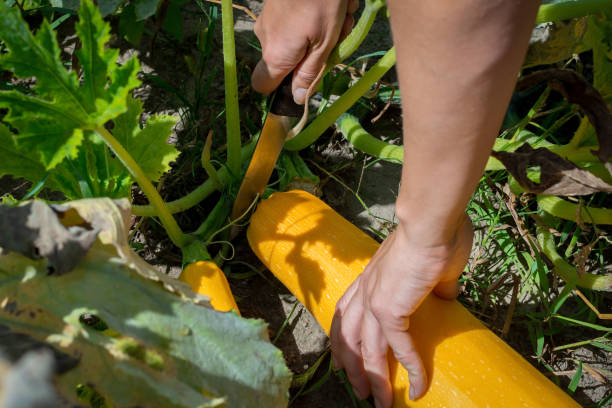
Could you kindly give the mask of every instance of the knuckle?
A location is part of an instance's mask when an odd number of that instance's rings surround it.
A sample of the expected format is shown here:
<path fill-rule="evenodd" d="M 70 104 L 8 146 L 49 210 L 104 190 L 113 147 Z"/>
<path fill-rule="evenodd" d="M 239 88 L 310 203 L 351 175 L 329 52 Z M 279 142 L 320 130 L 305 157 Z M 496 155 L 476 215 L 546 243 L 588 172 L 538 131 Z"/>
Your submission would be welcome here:
<path fill-rule="evenodd" d="M 382 321 L 388 320 L 390 316 L 389 315 L 390 313 L 387 300 L 382 298 L 378 296 L 372 296 L 369 300 L 369 307 L 372 313 L 377 320 Z"/>
<path fill-rule="evenodd" d="M 385 358 L 386 353 L 381 351 L 378 347 L 372 347 L 362 342 L 361 347 L 361 354 L 365 365 L 370 365 L 381 360 Z"/>
<path fill-rule="evenodd" d="M 403 367 L 407 370 L 410 375 L 420 375 L 420 358 L 415 350 L 411 349 L 412 350 L 394 350 L 394 356 Z"/>
<path fill-rule="evenodd" d="M 308 83 L 312 83 L 316 78 L 318 74 L 318 70 L 320 70 L 320 66 L 319 69 L 315 72 L 312 71 L 307 69 L 300 69 L 297 73 L 297 79 L 304 82 Z"/>

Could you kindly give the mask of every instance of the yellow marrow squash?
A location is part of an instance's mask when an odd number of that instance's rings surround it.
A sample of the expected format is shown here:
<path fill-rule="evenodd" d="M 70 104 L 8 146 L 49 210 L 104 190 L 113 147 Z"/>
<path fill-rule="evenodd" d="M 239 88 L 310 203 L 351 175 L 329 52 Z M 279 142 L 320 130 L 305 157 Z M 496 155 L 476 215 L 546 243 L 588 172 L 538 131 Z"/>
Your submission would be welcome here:
<path fill-rule="evenodd" d="M 182 272 L 178 279 L 190 285 L 193 291 L 211 298 L 211 304 L 215 310 L 226 312 L 234 310 L 239 314 L 239 311 L 225 275 L 213 261 L 198 261 L 188 265 Z"/>
<path fill-rule="evenodd" d="M 430 386 L 426 394 L 416 402 L 408 399 L 408 375 L 391 354 L 389 359 L 394 395 L 394 407 L 578 407 L 576 403 L 487 328 L 456 301 L 445 301 L 430 295 L 411 318 L 411 330 L 430 377 Z M 308 308 L 328 334 L 336 303 L 345 290 L 362 271 L 378 248 L 378 243 L 342 217 L 319 199 L 303 191 L 296 190 L 275 194 L 260 204 L 251 219 L 247 235 L 251 247 L 258 257 L 287 288 Z"/>

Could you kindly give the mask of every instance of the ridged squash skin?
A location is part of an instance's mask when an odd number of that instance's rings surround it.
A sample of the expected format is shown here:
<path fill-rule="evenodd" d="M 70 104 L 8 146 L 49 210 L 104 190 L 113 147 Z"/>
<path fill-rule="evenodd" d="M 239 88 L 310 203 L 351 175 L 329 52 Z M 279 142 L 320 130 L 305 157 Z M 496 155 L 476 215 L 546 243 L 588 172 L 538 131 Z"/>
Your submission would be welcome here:
<path fill-rule="evenodd" d="M 211 298 L 211 304 L 215 310 L 226 312 L 234 310 L 239 314 L 239 311 L 225 275 L 213 261 L 197 261 L 187 266 L 182 272 L 178 279 L 190 285 L 193 291 Z"/>
<path fill-rule="evenodd" d="M 408 396 L 409 382 L 407 373 L 390 353 L 389 361 L 394 393 L 394 407 L 579 407 L 576 403 L 487 328 L 456 301 L 446 301 L 430 295 L 411 318 L 410 329 L 430 377 L 430 387 L 424 396 L 416 401 L 410 401 Z M 363 270 L 380 245 L 320 200 L 304 191 L 295 190 L 277 194 L 260 203 L 252 218 L 247 233 L 249 244 L 257 256 L 288 289 L 308 308 L 328 334 L 337 301 L 352 282 Z"/>

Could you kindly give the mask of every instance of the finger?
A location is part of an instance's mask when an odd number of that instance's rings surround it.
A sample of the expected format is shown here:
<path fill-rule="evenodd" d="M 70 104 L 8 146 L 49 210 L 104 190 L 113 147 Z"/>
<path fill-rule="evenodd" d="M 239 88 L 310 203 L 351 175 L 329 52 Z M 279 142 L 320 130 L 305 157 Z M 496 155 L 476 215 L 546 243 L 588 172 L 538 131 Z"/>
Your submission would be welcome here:
<path fill-rule="evenodd" d="M 347 13 L 352 14 L 353 14 L 358 10 L 359 6 L 359 0 L 349 0 L 347 7 Z"/>
<path fill-rule="evenodd" d="M 332 343 L 332 352 L 340 367 L 344 368 L 348 378 L 358 398 L 363 399 L 369 395 L 370 388 L 367 376 L 364 369 L 361 353 L 361 323 L 363 316 L 363 306 L 359 295 L 354 295 L 342 315 L 338 317 L 335 328 L 337 330 L 332 335 L 335 340 Z"/>
<path fill-rule="evenodd" d="M 285 66 L 266 63 L 266 60 L 262 58 L 257 64 L 251 76 L 251 82 L 252 86 L 256 91 L 267 95 L 276 89 L 280 84 L 285 76 L 292 70 L 292 66 Z"/>
<path fill-rule="evenodd" d="M 372 313 L 366 310 L 364 314 L 361 331 L 361 352 L 364 365 L 364 369 L 368 377 L 371 392 L 376 404 L 376 408 L 383 408 L 390 407 L 392 402 L 392 392 L 389 377 L 387 358 L 388 344 L 376 319 Z"/>
<path fill-rule="evenodd" d="M 330 339 L 332 354 L 332 361 L 335 369 L 339 370 L 343 368 L 340 361 L 338 360 L 334 351 L 340 349 L 340 336 L 339 334 L 342 317 L 351 299 L 357 291 L 362 274 L 358 276 L 348 288 L 343 295 L 338 301 L 336 305 L 335 311 L 330 330 Z"/>
<path fill-rule="evenodd" d="M 408 331 L 403 330 L 399 330 L 395 327 L 383 327 L 383 333 L 393 351 L 395 357 L 398 361 L 407 371 L 409 375 L 410 385 L 409 396 L 411 400 L 418 398 L 423 395 L 427 387 L 427 376 L 422 362 L 417 352 L 412 338 Z"/>
<path fill-rule="evenodd" d="M 298 104 L 304 104 L 305 102 L 307 90 L 315 80 L 324 65 L 331 50 L 331 47 L 322 47 L 307 53 L 306 56 L 295 69 L 292 84 L 292 90 L 295 102 Z"/>

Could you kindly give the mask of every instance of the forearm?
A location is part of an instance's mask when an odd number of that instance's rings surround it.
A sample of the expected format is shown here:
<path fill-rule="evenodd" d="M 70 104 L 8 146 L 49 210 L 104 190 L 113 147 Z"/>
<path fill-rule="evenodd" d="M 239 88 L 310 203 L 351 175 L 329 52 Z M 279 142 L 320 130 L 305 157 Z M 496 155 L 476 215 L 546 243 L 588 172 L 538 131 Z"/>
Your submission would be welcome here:
<path fill-rule="evenodd" d="M 398 61 L 397 65 L 403 106 L 404 160 L 400 192 L 396 206 L 396 211 L 404 232 L 410 240 L 417 240 L 427 246 L 450 241 L 454 237 L 468 201 L 482 173 L 509 101 L 525 53 L 539 3 L 534 0 L 438 0 L 434 1 L 402 0 L 388 0 Z"/>

